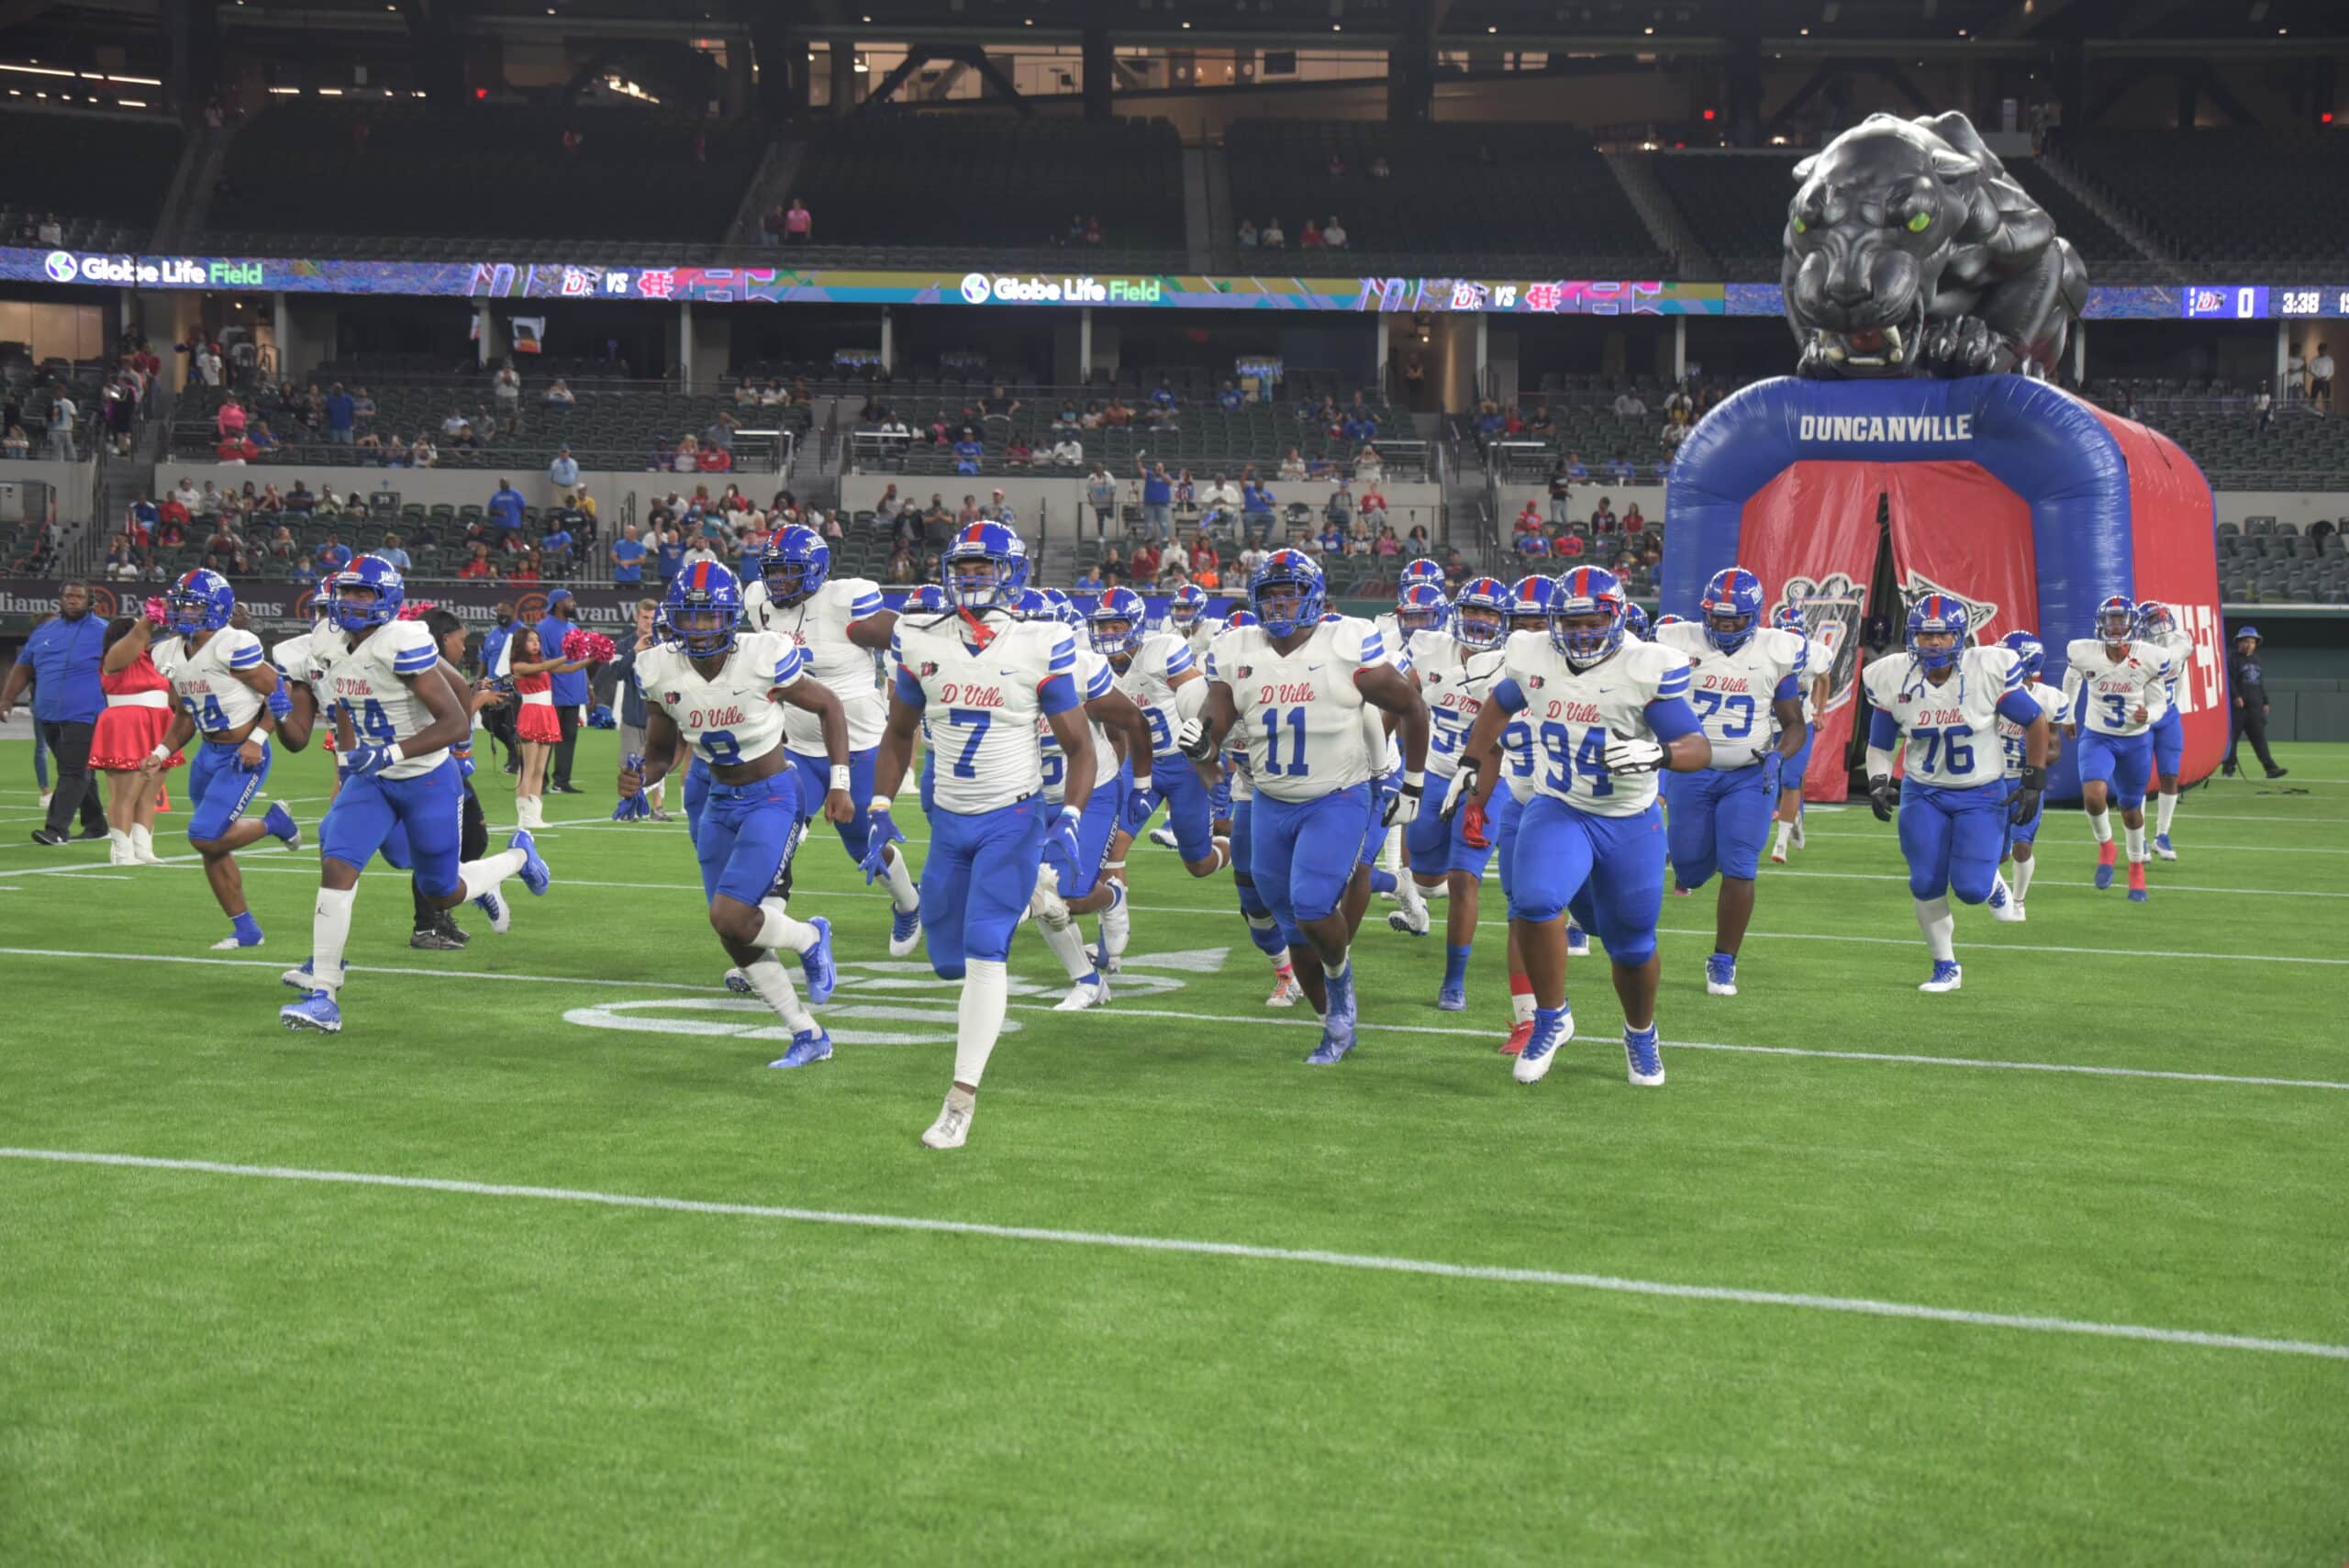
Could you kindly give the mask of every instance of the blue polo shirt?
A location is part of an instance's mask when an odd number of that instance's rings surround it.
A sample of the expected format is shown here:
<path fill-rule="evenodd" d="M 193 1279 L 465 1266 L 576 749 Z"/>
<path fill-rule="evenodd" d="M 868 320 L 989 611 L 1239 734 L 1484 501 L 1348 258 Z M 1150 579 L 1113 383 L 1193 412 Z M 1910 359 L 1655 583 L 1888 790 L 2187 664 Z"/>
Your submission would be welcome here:
<path fill-rule="evenodd" d="M 659 576 L 665 585 L 680 573 L 686 550 L 683 542 L 664 542 L 657 550 Z"/>
<path fill-rule="evenodd" d="M 614 561 L 613 582 L 619 584 L 638 584 L 641 582 L 642 562 L 647 552 L 642 543 L 623 538 L 612 545 L 612 556 Z"/>
<path fill-rule="evenodd" d="M 588 696 L 588 678 L 584 669 L 551 675 L 552 702 L 559 707 L 584 703 Z M 549 613 L 537 628 L 541 659 L 559 659 L 565 636 L 576 628 L 576 623 Z"/>
<path fill-rule="evenodd" d="M 34 673 L 34 717 L 39 722 L 95 722 L 106 704 L 99 678 L 106 621 L 92 612 L 72 621 L 58 616 L 33 631 L 18 656 L 18 662 L 30 665 Z"/>

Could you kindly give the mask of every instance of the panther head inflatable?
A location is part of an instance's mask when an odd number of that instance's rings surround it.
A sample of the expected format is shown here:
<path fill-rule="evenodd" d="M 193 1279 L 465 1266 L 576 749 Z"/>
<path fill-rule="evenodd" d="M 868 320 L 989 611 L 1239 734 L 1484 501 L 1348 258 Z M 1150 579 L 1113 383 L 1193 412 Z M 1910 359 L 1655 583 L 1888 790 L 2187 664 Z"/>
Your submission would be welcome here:
<path fill-rule="evenodd" d="M 2011 373 L 2044 377 L 2059 361 L 2087 294 L 2080 261 L 2048 217 L 2010 177 L 1963 114 L 1950 113 L 1910 121 L 1873 114 L 1794 169 L 1799 186 L 1789 208 L 1782 277 L 1786 314 L 1802 352 L 1797 373 L 1822 379 Z"/>

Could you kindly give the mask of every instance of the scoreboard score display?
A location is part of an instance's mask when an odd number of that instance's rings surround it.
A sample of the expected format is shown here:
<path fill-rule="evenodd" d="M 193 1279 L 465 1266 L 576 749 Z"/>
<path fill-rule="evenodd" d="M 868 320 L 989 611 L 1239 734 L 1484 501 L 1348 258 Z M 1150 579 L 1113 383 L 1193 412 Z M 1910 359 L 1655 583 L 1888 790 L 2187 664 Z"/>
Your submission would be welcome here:
<path fill-rule="evenodd" d="M 2187 319 L 2246 320 L 2349 317 L 2349 285 L 2207 285 L 2186 287 L 2181 295 L 2182 313 Z"/>

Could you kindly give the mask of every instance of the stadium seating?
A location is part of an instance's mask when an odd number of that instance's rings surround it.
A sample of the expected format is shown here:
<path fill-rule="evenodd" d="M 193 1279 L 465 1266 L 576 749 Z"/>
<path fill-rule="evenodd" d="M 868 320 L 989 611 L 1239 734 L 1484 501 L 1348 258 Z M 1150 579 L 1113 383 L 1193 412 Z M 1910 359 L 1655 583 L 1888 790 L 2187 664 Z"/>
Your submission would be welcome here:
<path fill-rule="evenodd" d="M 1586 129 L 1532 125 L 1458 123 L 1404 128 L 1372 121 L 1241 120 L 1230 126 L 1225 142 L 1233 223 L 1278 218 L 1288 239 L 1285 250 L 1244 252 L 1241 271 L 1309 275 L 1345 275 L 1364 271 L 1423 275 L 1657 277 L 1671 270 Z M 1335 252 L 1299 248 L 1305 219 L 1325 224 L 1335 215 L 1348 233 L 1348 248 Z M 1392 176 L 1375 179 L 1367 172 L 1376 157 L 1386 158 Z M 1235 236 L 1218 235 L 1218 250 L 1230 253 Z M 1345 164 L 1342 176 L 1328 172 L 1332 154 Z"/>
<path fill-rule="evenodd" d="M 2335 195 L 2349 181 L 2349 139 L 2338 135 L 2296 136 L 2257 130 L 2204 129 L 2183 132 L 2097 132 L 2065 135 L 2057 151 L 2159 241 L 2188 261 L 2209 266 L 2260 266 L 2264 281 L 2338 282 L 2342 256 L 2349 250 L 2349 213 Z"/>
<path fill-rule="evenodd" d="M 6 176 L 0 183 L 0 233 L 15 243 L 21 231 L 48 213 L 59 216 L 65 246 L 91 250 L 136 250 L 147 244 L 180 156 L 183 132 L 175 123 L 162 117 L 11 108 L 0 111 L 0 145 L 6 149 Z"/>
<path fill-rule="evenodd" d="M 1797 186 L 1791 171 L 1802 154 L 1659 152 L 1649 157 L 1650 167 L 1697 240 L 1722 264 L 1722 277 L 1734 281 L 1776 281 L 1779 276 L 1787 209 Z"/>
<path fill-rule="evenodd" d="M 634 261 L 681 259 L 722 239 L 763 149 L 760 134 L 750 126 L 615 108 L 543 110 L 500 105 L 471 106 L 456 113 L 421 104 L 366 105 L 291 100 L 267 107 L 233 139 L 209 216 L 209 244 L 220 251 L 429 259 L 478 250 L 493 238 L 529 252 L 594 261 L 593 243 L 628 241 L 616 253 Z M 562 145 L 569 131 L 581 137 L 575 151 Z M 703 139 L 704 158 L 693 156 L 696 137 Z"/>

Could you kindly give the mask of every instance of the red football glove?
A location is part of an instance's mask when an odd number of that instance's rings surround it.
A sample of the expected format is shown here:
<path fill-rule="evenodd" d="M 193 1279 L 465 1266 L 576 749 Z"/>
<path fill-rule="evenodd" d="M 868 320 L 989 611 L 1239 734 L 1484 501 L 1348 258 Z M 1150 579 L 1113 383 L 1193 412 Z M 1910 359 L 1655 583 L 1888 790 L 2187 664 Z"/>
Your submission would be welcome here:
<path fill-rule="evenodd" d="M 1488 820 L 1486 809 L 1472 798 L 1463 807 L 1462 830 L 1464 840 L 1471 849 L 1483 850 L 1490 847 L 1491 841 L 1487 831 Z"/>

